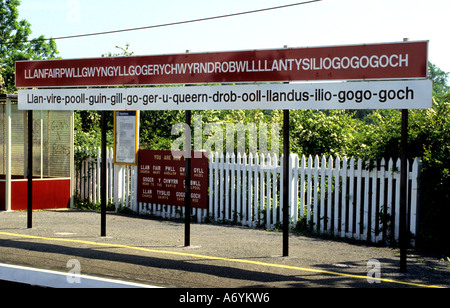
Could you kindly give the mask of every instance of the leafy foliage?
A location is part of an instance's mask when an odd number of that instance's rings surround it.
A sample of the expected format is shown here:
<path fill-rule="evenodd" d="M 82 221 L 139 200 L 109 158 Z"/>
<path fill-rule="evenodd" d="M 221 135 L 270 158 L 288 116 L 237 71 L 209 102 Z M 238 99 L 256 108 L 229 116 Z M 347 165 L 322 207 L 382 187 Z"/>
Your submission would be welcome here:
<path fill-rule="evenodd" d="M 46 41 L 43 35 L 30 41 L 29 38 L 32 32 L 30 23 L 25 20 L 19 20 L 19 15 L 18 8 L 21 2 L 20 0 L 0 0 L 0 67 L 4 70 L 1 72 L 5 85 L 6 91 L 10 93 L 15 92 L 14 80 L 15 68 L 15 62 L 19 60 L 26 60 L 31 59 L 35 60 L 48 59 L 52 59 L 56 57 L 58 53 L 55 41 L 53 40 Z"/>
<path fill-rule="evenodd" d="M 6 88 L 4 82 L 3 76 L 2 75 L 4 70 L 0 65 L 0 94 L 5 94 L 6 92 Z"/>
<path fill-rule="evenodd" d="M 422 158 L 423 164 L 422 174 L 421 197 L 420 229 L 422 244 L 425 248 L 442 251 L 450 254 L 450 232 L 447 226 L 447 220 L 450 215 L 450 96 L 448 91 L 445 99 L 439 102 L 435 100 L 433 105 L 433 109 L 420 111 L 412 113 L 411 118 L 411 152 Z"/>
<path fill-rule="evenodd" d="M 306 110 L 294 110 L 290 112 L 290 126 L 291 152 L 308 155 L 323 155 L 327 156 L 332 155 L 347 155 L 352 152 L 352 148 L 357 137 L 357 133 L 362 123 L 353 117 L 353 113 L 346 112 L 341 110 L 324 111 Z"/>
<path fill-rule="evenodd" d="M 184 112 L 178 111 L 142 111 L 140 114 L 140 123 L 141 127 L 140 136 L 140 147 L 146 149 L 164 150 L 170 149 L 172 143 L 175 137 L 171 135 L 172 124 L 184 122 Z"/>
<path fill-rule="evenodd" d="M 101 112 L 80 111 L 76 111 L 74 115 L 74 125 L 75 129 L 74 134 L 74 141 L 76 147 L 101 147 L 101 129 L 100 125 L 101 121 Z M 112 147 L 113 141 L 113 112 L 106 112 L 107 116 L 107 145 Z"/>

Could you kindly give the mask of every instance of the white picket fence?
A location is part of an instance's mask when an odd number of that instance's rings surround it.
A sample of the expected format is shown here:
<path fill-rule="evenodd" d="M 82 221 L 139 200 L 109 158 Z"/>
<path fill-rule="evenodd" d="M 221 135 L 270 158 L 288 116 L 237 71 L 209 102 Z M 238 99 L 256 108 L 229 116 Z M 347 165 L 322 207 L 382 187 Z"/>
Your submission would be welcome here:
<path fill-rule="evenodd" d="M 392 159 L 386 163 L 384 159 L 377 165 L 365 169 L 361 159 L 313 157 L 290 155 L 289 191 L 290 219 L 291 226 L 301 225 L 305 228 L 318 233 L 325 233 L 340 237 L 352 238 L 374 242 L 393 240 L 398 240 L 399 228 L 400 184 L 400 159 L 394 163 Z M 209 213 L 216 220 L 234 220 L 248 226 L 263 226 L 269 230 L 282 223 L 282 213 L 283 195 L 280 188 L 284 186 L 282 173 L 283 157 L 279 160 L 274 156 L 240 156 L 216 154 L 210 160 L 210 190 Z M 415 159 L 408 174 L 408 221 L 411 234 L 417 235 L 418 187 L 420 164 L 419 160 Z"/>
<path fill-rule="evenodd" d="M 132 166 L 114 165 L 114 156 L 112 148 L 107 148 L 107 202 L 115 204 L 116 208 L 121 207 L 127 207 L 137 211 L 135 193 L 137 189 L 137 168 Z M 75 168 L 75 183 L 76 194 L 79 199 L 85 201 L 92 203 L 100 203 L 101 199 L 101 176 L 100 172 L 101 168 L 101 152 L 100 148 L 96 149 L 84 148 L 85 149 L 78 148 L 76 152 L 84 154 L 87 158 L 82 161 L 80 165 Z"/>
<path fill-rule="evenodd" d="M 289 201 L 290 207 L 290 227 L 345 238 L 351 238 L 373 242 L 398 240 L 399 230 L 400 181 L 400 159 L 395 162 L 391 159 L 387 162 L 384 160 L 367 168 L 361 159 L 333 158 L 290 155 L 289 181 L 290 185 Z M 201 210 L 193 209 L 192 215 L 196 217 L 198 222 L 210 221 L 241 224 L 247 226 L 274 229 L 282 225 L 282 214 L 283 194 L 280 188 L 284 186 L 282 173 L 283 157 L 279 158 L 275 155 L 247 156 L 211 153 L 209 161 L 209 196 L 208 209 Z M 136 212 L 166 218 L 184 218 L 184 207 L 169 206 L 154 204 L 138 203 L 136 199 L 137 181 L 137 167 L 113 165 L 112 150 L 108 150 L 108 200 L 118 206 L 127 207 Z M 99 202 L 100 190 L 100 158 L 91 158 L 83 162 L 82 168 L 77 173 L 77 191 L 80 198 L 92 202 Z M 417 234 L 418 218 L 420 161 L 416 158 L 411 166 L 408 165 L 408 225 L 413 238 Z M 96 155 L 100 156 L 99 150 Z"/>

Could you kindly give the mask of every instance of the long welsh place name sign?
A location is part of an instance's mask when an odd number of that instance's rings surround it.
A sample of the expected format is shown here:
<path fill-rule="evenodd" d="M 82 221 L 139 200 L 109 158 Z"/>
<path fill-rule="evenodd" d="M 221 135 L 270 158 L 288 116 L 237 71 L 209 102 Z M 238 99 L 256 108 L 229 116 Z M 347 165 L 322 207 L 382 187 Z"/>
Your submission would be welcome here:
<path fill-rule="evenodd" d="M 228 86 L 157 87 L 135 88 L 107 88 L 19 90 L 18 108 L 25 110 L 192 110 L 277 109 L 411 109 L 430 108 L 432 104 L 431 97 L 433 83 L 429 80 L 407 80 L 403 81 L 374 81 L 318 83 L 264 84 L 251 84 Z"/>
<path fill-rule="evenodd" d="M 301 48 L 290 48 L 274 50 L 260 50 L 208 53 L 192 53 L 168 55 L 125 57 L 99 58 L 68 60 L 16 61 L 16 88 L 63 87 L 74 87 L 124 85 L 189 84 L 200 84 L 246 82 L 272 82 L 334 80 L 427 78 L 427 61 L 428 41 L 414 42 Z"/>

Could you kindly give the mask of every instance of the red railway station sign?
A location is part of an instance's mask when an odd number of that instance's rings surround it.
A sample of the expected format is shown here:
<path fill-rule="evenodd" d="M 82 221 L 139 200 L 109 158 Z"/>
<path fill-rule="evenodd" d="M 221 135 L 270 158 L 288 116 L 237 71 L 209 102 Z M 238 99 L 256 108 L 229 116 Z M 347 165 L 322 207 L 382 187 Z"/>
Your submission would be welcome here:
<path fill-rule="evenodd" d="M 279 82 L 296 81 L 389 79 L 427 78 L 427 63 L 428 41 L 408 42 L 301 48 L 291 48 L 271 50 L 258 50 L 227 52 L 175 54 L 167 55 L 79 59 L 64 60 L 16 61 L 16 88 L 44 87 L 67 87 L 125 85 L 188 84 L 200 84 L 243 82 Z"/>

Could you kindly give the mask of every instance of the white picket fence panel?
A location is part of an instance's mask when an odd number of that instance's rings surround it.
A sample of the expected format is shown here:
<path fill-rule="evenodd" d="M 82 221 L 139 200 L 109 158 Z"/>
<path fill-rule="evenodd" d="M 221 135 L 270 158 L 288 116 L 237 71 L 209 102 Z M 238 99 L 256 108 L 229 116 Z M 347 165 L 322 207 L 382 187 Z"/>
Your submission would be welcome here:
<path fill-rule="evenodd" d="M 333 158 L 305 156 L 290 155 L 289 190 L 290 221 L 291 227 L 300 222 L 317 232 L 331 234 L 337 237 L 352 238 L 374 242 L 392 239 L 398 240 L 399 230 L 400 181 L 400 159 L 395 162 L 391 159 L 386 163 L 384 159 L 377 165 L 367 168 L 361 159 Z M 209 213 L 216 221 L 236 220 L 241 224 L 254 227 L 263 226 L 270 230 L 282 223 L 282 213 L 283 195 L 280 188 L 284 186 L 282 173 L 283 157 L 258 155 L 240 156 L 216 154 L 210 157 L 210 192 Z M 417 223 L 420 161 L 416 158 L 412 165 L 412 170 L 408 171 L 408 218 L 409 230 L 413 236 L 417 234 Z"/>
<path fill-rule="evenodd" d="M 114 165 L 114 156 L 112 148 L 107 148 L 107 202 L 115 204 L 117 210 L 119 206 L 128 208 L 137 211 L 135 192 L 137 189 L 137 167 L 121 165 Z M 100 172 L 101 164 L 101 152 L 100 148 L 96 149 L 84 148 L 78 148 L 77 151 L 89 157 L 83 161 L 80 166 L 76 166 L 75 170 L 76 196 L 82 200 L 92 203 L 100 203 L 101 197 L 101 176 Z"/>
<path fill-rule="evenodd" d="M 386 163 L 385 159 L 367 169 L 362 159 L 331 157 L 300 157 L 294 154 L 289 157 L 290 161 L 289 184 L 290 225 L 294 228 L 298 224 L 316 233 L 328 234 L 336 237 L 351 238 L 373 242 L 398 240 L 399 234 L 400 176 L 400 158 L 395 162 L 391 159 Z M 282 213 L 283 195 L 280 188 L 284 186 L 282 172 L 283 158 L 275 155 L 240 155 L 211 153 L 209 161 L 209 196 L 208 209 L 193 209 L 192 215 L 200 222 L 210 221 L 241 224 L 245 226 L 274 229 L 282 225 Z M 137 167 L 113 165 L 113 153 L 109 148 L 107 165 L 108 181 L 108 200 L 118 206 L 127 207 L 135 212 L 166 218 L 184 218 L 184 207 L 170 206 L 156 204 L 138 203 L 136 199 L 137 183 Z M 80 198 L 92 202 L 100 202 L 100 151 L 97 150 L 97 157 L 86 160 L 77 172 L 77 193 Z M 420 161 L 416 158 L 411 166 L 408 165 L 408 225 L 413 238 L 417 234 L 418 220 Z"/>

